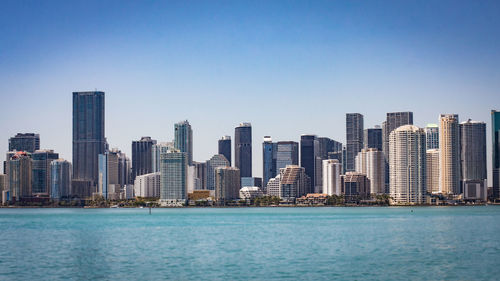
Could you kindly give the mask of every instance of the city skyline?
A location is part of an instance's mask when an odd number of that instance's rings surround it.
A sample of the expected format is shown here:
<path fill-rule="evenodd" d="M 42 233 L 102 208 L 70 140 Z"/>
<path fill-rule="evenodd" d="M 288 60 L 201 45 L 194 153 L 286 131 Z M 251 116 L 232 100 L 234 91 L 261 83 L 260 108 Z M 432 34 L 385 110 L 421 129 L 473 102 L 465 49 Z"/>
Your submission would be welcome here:
<path fill-rule="evenodd" d="M 394 2 L 354 4 L 349 2 L 318 2 L 313 5 L 302 3 L 256 2 L 249 5 L 228 2 L 213 4 L 175 2 L 140 5 L 132 2 L 106 3 L 87 1 L 70 4 L 56 1 L 23 6 L 16 2 L 8 2 L 1 11 L 0 50 L 0 94 L 3 101 L 12 100 L 23 105 L 21 115 L 19 106 L 6 106 L 0 113 L 0 128 L 0 150 L 8 151 L 7 139 L 18 133 L 29 132 L 40 134 L 42 149 L 54 149 L 62 158 L 71 161 L 71 92 L 95 90 L 106 91 L 106 137 L 111 148 L 117 147 L 131 157 L 131 141 L 148 135 L 162 143 L 174 140 L 173 123 L 188 119 L 193 129 L 193 161 L 205 161 L 217 152 L 217 140 L 224 135 L 234 136 L 234 128 L 241 122 L 251 122 L 254 149 L 252 175 L 262 176 L 262 154 L 259 148 L 263 136 L 269 135 L 276 141 L 300 141 L 300 134 L 324 136 L 345 143 L 345 112 L 363 113 L 365 129 L 381 125 L 387 112 L 413 111 L 415 125 L 422 128 L 429 123 L 438 123 L 439 114 L 458 114 L 461 120 L 469 119 L 487 122 L 488 170 L 491 170 L 491 137 L 490 110 L 500 108 L 497 90 L 500 86 L 498 48 L 500 19 L 495 16 L 497 2 L 470 3 L 441 1 L 425 7 L 412 2 Z M 183 99 L 172 106 L 172 102 L 179 98 Z M 278 121 L 269 123 L 269 116 Z"/>

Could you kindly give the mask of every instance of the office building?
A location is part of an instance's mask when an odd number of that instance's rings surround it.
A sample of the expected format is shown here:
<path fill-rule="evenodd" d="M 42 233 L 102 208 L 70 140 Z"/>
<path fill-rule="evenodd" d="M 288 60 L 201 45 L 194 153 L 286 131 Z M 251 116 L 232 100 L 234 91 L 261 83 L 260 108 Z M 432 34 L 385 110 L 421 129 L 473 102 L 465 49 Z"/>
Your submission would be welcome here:
<path fill-rule="evenodd" d="M 262 187 L 262 178 L 256 177 L 241 177 L 241 187 L 250 186 Z"/>
<path fill-rule="evenodd" d="M 188 160 L 188 165 L 191 166 L 193 161 L 193 134 L 191 126 L 187 120 L 174 124 L 174 133 L 175 137 L 174 142 L 175 148 L 182 152 L 186 153 Z"/>
<path fill-rule="evenodd" d="M 373 128 L 369 128 L 364 130 L 363 141 L 363 148 L 367 149 L 372 148 L 382 151 L 383 149 L 383 136 L 382 138 L 383 133 L 382 129 L 380 126 L 376 126 Z"/>
<path fill-rule="evenodd" d="M 174 143 L 172 142 L 163 142 L 161 143 L 153 144 L 151 148 L 152 150 L 152 171 L 155 172 L 159 172 L 160 170 L 160 157 L 162 153 L 166 153 L 170 150 L 174 149 Z"/>
<path fill-rule="evenodd" d="M 389 158 L 389 137 L 391 132 L 401 126 L 406 125 L 413 125 L 413 112 L 392 112 L 386 114 L 386 121 L 384 122 L 382 127 L 383 131 L 383 144 L 384 142 L 383 150 L 387 162 Z"/>
<path fill-rule="evenodd" d="M 460 154 L 459 131 L 459 126 L 458 115 L 454 114 L 442 114 L 440 117 L 439 138 L 440 161 L 440 192 L 443 194 L 460 194 Z"/>
<path fill-rule="evenodd" d="M 426 142 L 424 130 L 412 125 L 406 125 L 398 128 L 391 132 L 389 140 L 389 146 L 390 188 L 390 195 L 396 204 L 422 204 L 425 202 L 426 186 Z"/>
<path fill-rule="evenodd" d="M 316 185 L 315 181 L 316 177 L 316 166 L 317 162 L 316 160 L 318 156 L 319 150 L 319 143 L 317 139 L 316 135 L 301 135 L 300 148 L 300 161 L 301 165 L 299 165 L 305 169 L 305 174 L 309 177 L 311 184 L 306 191 L 306 193 L 313 193 L 314 189 Z"/>
<path fill-rule="evenodd" d="M 50 165 L 52 161 L 58 159 L 59 155 L 52 150 L 38 150 L 31 155 L 32 161 L 32 194 L 36 196 L 45 197 L 49 197 L 50 193 L 51 184 L 50 183 L 51 176 L 50 169 Z"/>
<path fill-rule="evenodd" d="M 187 198 L 187 155 L 185 152 L 175 151 L 170 152 L 161 155 L 160 171 L 161 175 L 160 186 L 160 203 L 164 206 L 181 206 L 185 205 Z"/>
<path fill-rule="evenodd" d="M 434 149 L 439 149 L 439 126 L 436 124 L 428 124 L 425 128 L 426 136 L 427 150 Z"/>
<path fill-rule="evenodd" d="M 139 141 L 132 141 L 132 180 L 135 180 L 135 177 L 140 175 L 152 173 L 153 171 L 153 152 L 152 148 L 157 142 L 147 135 L 146 137 L 142 137 Z"/>
<path fill-rule="evenodd" d="M 81 187 L 75 190 L 81 193 L 75 195 L 82 197 L 88 197 L 95 191 L 98 181 L 98 155 L 104 153 L 106 149 L 105 128 L 105 92 L 94 91 L 92 92 L 73 92 L 73 163 L 73 179 L 77 181 L 76 186 Z"/>
<path fill-rule="evenodd" d="M 161 179 L 160 172 L 153 173 L 137 176 L 134 182 L 134 193 L 136 197 L 149 198 L 160 198 L 160 185 Z"/>
<path fill-rule="evenodd" d="M 119 182 L 119 151 L 116 149 L 99 155 L 99 176 L 98 193 L 106 199 L 110 199 L 114 200 L 118 198 L 122 187 Z"/>
<path fill-rule="evenodd" d="M 369 198 L 370 192 L 370 182 L 366 175 L 355 172 L 346 172 L 346 174 L 341 177 L 342 181 L 342 191 L 346 203 L 359 203 L 360 200 L 364 200 Z"/>
<path fill-rule="evenodd" d="M 215 170 L 215 200 L 219 203 L 223 204 L 228 201 L 233 200 L 237 200 L 239 197 L 239 192 L 241 187 L 240 182 L 240 173 L 238 168 L 226 166 L 227 167 L 217 167 Z"/>
<path fill-rule="evenodd" d="M 322 193 L 329 195 L 336 195 L 340 196 L 342 193 L 341 179 L 342 169 L 342 164 L 338 160 L 334 159 L 328 159 L 322 161 L 323 171 L 323 176 Z"/>
<path fill-rule="evenodd" d="M 242 123 L 237 127 L 235 129 L 235 165 L 240 171 L 240 177 L 252 177 L 252 128 L 250 123 Z"/>
<path fill-rule="evenodd" d="M 208 160 L 206 165 L 207 169 L 207 189 L 210 190 L 215 190 L 215 172 L 216 168 L 221 167 L 227 167 L 229 166 L 229 162 L 223 155 L 217 154 L 216 154 L 209 160 Z"/>
<path fill-rule="evenodd" d="M 131 176 L 132 164 L 130 158 L 126 156 L 126 154 L 117 149 L 114 149 L 110 151 L 113 153 L 117 153 L 118 159 L 118 183 L 122 188 L 126 185 L 134 183 L 132 182 Z"/>
<path fill-rule="evenodd" d="M 280 170 L 280 185 L 279 190 L 280 198 L 290 201 L 294 201 L 296 197 L 297 198 L 306 195 L 311 188 L 310 187 L 311 181 L 309 177 L 305 172 L 305 169 L 296 165 L 290 165 Z"/>
<path fill-rule="evenodd" d="M 229 162 L 229 166 L 231 166 L 232 161 L 231 160 L 232 156 L 231 151 L 231 137 L 229 136 L 222 136 L 222 137 L 218 142 L 218 154 L 224 155 L 228 161 Z"/>
<path fill-rule="evenodd" d="M 470 120 L 461 122 L 459 126 L 460 144 L 461 176 L 461 184 L 463 196 L 464 199 L 479 200 L 487 200 L 487 180 L 486 139 L 486 123 Z"/>
<path fill-rule="evenodd" d="M 382 151 L 375 148 L 362 149 L 356 157 L 356 172 L 366 175 L 370 182 L 370 188 L 369 193 L 374 194 L 381 194 L 385 193 L 385 179 L 386 173 L 385 168 L 386 168 L 384 155 Z"/>
<path fill-rule="evenodd" d="M 195 169 L 195 175 L 197 179 L 198 183 L 198 187 L 194 189 L 203 189 L 201 190 L 207 189 L 207 162 L 193 162 Z"/>
<path fill-rule="evenodd" d="M 500 198 L 500 111 L 492 110 L 491 113 L 492 140 L 492 177 L 493 197 L 496 199 Z"/>
<path fill-rule="evenodd" d="M 360 152 L 363 147 L 363 115 L 358 113 L 347 113 L 346 116 L 346 167 L 346 171 L 355 171 L 355 158 L 359 151 Z"/>
<path fill-rule="evenodd" d="M 10 192 L 10 196 L 12 200 L 17 201 L 22 198 L 31 197 L 32 195 L 32 163 L 31 154 L 26 152 L 16 152 L 10 159 L 8 163 L 9 167 L 8 182 Z"/>
<path fill-rule="evenodd" d="M 276 176 L 277 172 L 277 144 L 272 142 L 272 138 L 269 136 L 265 136 L 262 144 L 263 150 L 263 181 L 265 186 L 270 179 Z"/>
<path fill-rule="evenodd" d="M 280 169 L 285 168 L 289 165 L 299 165 L 299 143 L 292 141 L 280 141 L 276 143 L 276 173 L 273 177 L 277 175 Z"/>
<path fill-rule="evenodd" d="M 40 138 L 39 134 L 31 133 L 19 133 L 9 139 L 9 151 L 25 151 L 30 153 L 34 153 L 35 151 L 40 149 Z"/>
<path fill-rule="evenodd" d="M 426 152 L 426 189 L 428 193 L 432 193 L 434 194 L 439 193 L 439 168 L 440 170 L 439 163 L 439 149 L 428 149 Z"/>
<path fill-rule="evenodd" d="M 69 199 L 71 192 L 71 163 L 63 159 L 53 160 L 50 164 L 50 174 L 51 178 L 50 183 L 50 197 L 54 200 Z"/>

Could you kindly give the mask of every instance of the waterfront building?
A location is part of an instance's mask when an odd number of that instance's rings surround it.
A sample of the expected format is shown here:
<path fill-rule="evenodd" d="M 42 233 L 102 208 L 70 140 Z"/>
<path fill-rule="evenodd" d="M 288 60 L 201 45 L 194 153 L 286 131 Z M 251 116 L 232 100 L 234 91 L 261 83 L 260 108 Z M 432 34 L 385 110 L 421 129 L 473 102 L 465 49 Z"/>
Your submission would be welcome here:
<path fill-rule="evenodd" d="M 160 170 L 160 157 L 162 153 L 166 153 L 170 150 L 174 149 L 174 143 L 172 142 L 163 142 L 161 143 L 153 144 L 151 148 L 152 152 L 152 172 L 159 172 Z"/>
<path fill-rule="evenodd" d="M 276 176 L 277 170 L 277 144 L 272 142 L 272 138 L 269 136 L 265 136 L 262 144 L 263 150 L 263 181 L 265 186 L 270 179 Z M 242 182 L 242 186 L 245 186 Z"/>
<path fill-rule="evenodd" d="M 50 197 L 54 200 L 65 199 L 69 199 L 71 192 L 71 163 L 63 159 L 53 160 L 50 164 L 50 178 L 51 176 L 50 185 Z"/>
<path fill-rule="evenodd" d="M 223 155 L 217 154 L 216 154 L 209 160 L 208 160 L 206 165 L 207 169 L 207 189 L 210 190 L 215 190 L 215 172 L 216 168 L 221 167 L 227 167 L 229 166 L 229 162 Z"/>
<path fill-rule="evenodd" d="M 346 167 L 346 171 L 355 171 L 355 156 L 360 152 L 363 147 L 363 115 L 358 113 L 347 113 L 346 116 Z"/>
<path fill-rule="evenodd" d="M 126 186 L 124 185 L 132 184 L 133 182 L 131 178 L 131 168 L 132 166 L 130 158 L 126 156 L 126 154 L 117 149 L 114 149 L 110 152 L 117 153 L 118 159 L 118 184 L 122 187 Z"/>
<path fill-rule="evenodd" d="M 364 130 L 363 141 L 363 147 L 364 149 L 373 148 L 377 149 L 381 151 L 383 150 L 383 139 L 382 135 L 383 135 L 382 129 L 380 126 L 376 126 L 373 128 L 369 128 Z"/>
<path fill-rule="evenodd" d="M 249 186 L 253 186 L 262 187 L 262 178 L 254 177 L 242 177 L 241 180 L 241 185 L 242 187 Z"/>
<path fill-rule="evenodd" d="M 328 159 L 331 153 L 339 153 L 339 151 L 342 151 L 342 143 L 336 141 L 326 137 L 317 137 L 318 145 L 318 150 L 316 154 L 315 161 L 315 176 L 314 183 L 315 185 L 311 188 L 314 188 L 313 192 L 317 193 L 321 192 L 322 188 L 323 180 L 323 166 L 322 161 Z M 292 164 L 287 164 L 290 165 Z M 283 166 L 284 167 L 287 165 Z"/>
<path fill-rule="evenodd" d="M 307 194 L 310 189 L 311 180 L 310 179 L 305 172 L 305 169 L 296 165 L 290 165 L 280 170 L 280 188 L 279 195 L 281 199 L 284 199 L 289 201 L 293 201 L 297 198 Z"/>
<path fill-rule="evenodd" d="M 17 133 L 15 136 L 10 138 L 8 148 L 9 146 L 9 151 L 25 151 L 30 153 L 34 153 L 35 151 L 40 149 L 40 138 L 39 134 L 31 133 Z"/>
<path fill-rule="evenodd" d="M 217 167 L 215 170 L 215 200 L 223 205 L 227 201 L 231 200 L 235 200 L 239 198 L 239 192 L 241 187 L 240 182 L 240 172 L 238 168 L 226 166 L 227 167 Z"/>
<path fill-rule="evenodd" d="M 311 184 L 306 191 L 306 193 L 311 193 L 314 191 L 313 187 L 315 187 L 316 171 L 316 167 L 317 161 L 316 161 L 319 151 L 319 143 L 316 135 L 301 135 L 300 146 L 300 161 L 301 165 L 300 166 L 304 168 L 306 175 L 309 177 Z"/>
<path fill-rule="evenodd" d="M 329 195 L 342 195 L 341 177 L 342 169 L 342 164 L 338 160 L 334 159 L 326 159 L 328 160 L 323 160 L 322 164 L 323 168 L 323 176 L 322 193 Z"/>
<path fill-rule="evenodd" d="M 16 152 L 11 158 L 8 163 L 9 167 L 9 182 L 10 198 L 15 201 L 20 200 L 21 198 L 32 197 L 32 163 L 31 154 L 27 152 Z"/>
<path fill-rule="evenodd" d="M 361 173 L 353 172 L 346 172 L 346 174 L 341 177 L 342 181 L 342 193 L 344 197 L 346 203 L 359 203 L 359 201 L 369 198 L 370 192 L 370 182 L 366 175 Z"/>
<path fill-rule="evenodd" d="M 251 187 L 247 186 L 248 187 L 242 187 L 239 192 L 239 195 L 240 199 L 247 200 L 256 199 L 254 198 L 262 197 L 264 194 L 260 188 L 255 186 Z"/>
<path fill-rule="evenodd" d="M 240 125 L 235 128 L 235 165 L 240 171 L 240 177 L 252 177 L 252 128 L 250 123 L 240 123 Z"/>
<path fill-rule="evenodd" d="M 492 110 L 491 113 L 492 140 L 492 180 L 493 194 L 493 198 L 497 199 L 500 198 L 500 111 Z"/>
<path fill-rule="evenodd" d="M 459 124 L 460 131 L 460 142 L 461 178 L 461 184 L 463 196 L 464 199 L 479 200 L 487 201 L 487 182 L 486 137 L 486 123 L 475 121 L 468 120 Z"/>
<path fill-rule="evenodd" d="M 121 187 L 119 183 L 119 151 L 115 149 L 115 150 L 104 153 L 99 155 L 99 172 L 98 193 L 106 199 L 117 199 L 120 193 Z"/>
<path fill-rule="evenodd" d="M 280 188 L 281 174 L 279 174 L 275 177 L 270 179 L 267 184 L 266 187 L 266 195 L 280 197 Z"/>
<path fill-rule="evenodd" d="M 198 183 L 197 187 L 194 188 L 203 190 L 207 189 L 207 162 L 193 162 L 195 169 L 195 173 Z"/>
<path fill-rule="evenodd" d="M 439 149 L 428 149 L 426 152 L 426 189 L 428 193 L 432 193 L 434 194 L 439 193 L 439 156 Z"/>
<path fill-rule="evenodd" d="M 191 126 L 187 120 L 179 122 L 174 125 L 174 133 L 175 137 L 174 142 L 175 148 L 182 152 L 186 153 L 188 160 L 188 166 L 191 166 L 193 161 L 193 134 Z"/>
<path fill-rule="evenodd" d="M 51 178 L 50 167 L 51 162 L 59 158 L 59 155 L 52 150 L 37 150 L 31 155 L 32 161 L 32 194 L 37 196 L 50 197 L 50 190 L 51 186 L 50 182 Z"/>
<path fill-rule="evenodd" d="M 229 162 L 229 166 L 231 166 L 232 161 L 231 160 L 232 156 L 231 151 L 231 137 L 229 136 L 222 136 L 220 140 L 219 138 L 218 145 L 218 154 L 224 155 L 228 161 Z"/>
<path fill-rule="evenodd" d="M 424 130 L 412 125 L 404 125 L 391 132 L 389 140 L 389 147 L 390 187 L 390 194 L 395 204 L 422 204 L 425 202 L 426 186 L 426 143 Z"/>
<path fill-rule="evenodd" d="M 441 114 L 439 119 L 440 123 L 439 131 L 440 169 L 440 192 L 445 195 L 452 194 L 460 194 L 460 155 L 459 132 L 459 126 L 458 115 L 454 114 Z"/>
<path fill-rule="evenodd" d="M 104 153 L 106 149 L 105 128 L 105 92 L 93 91 L 91 92 L 73 92 L 73 162 L 73 179 L 77 188 L 74 191 L 76 196 L 83 198 L 90 196 L 95 190 L 98 183 L 98 155 Z"/>
<path fill-rule="evenodd" d="M 185 205 L 187 198 L 187 155 L 185 152 L 175 151 L 171 151 L 161 155 L 160 171 L 161 175 L 160 186 L 160 202 L 162 206 L 181 206 Z"/>
<path fill-rule="evenodd" d="M 153 173 L 141 175 L 136 177 L 133 187 L 134 193 L 136 197 L 149 198 L 160 198 L 160 185 L 161 179 L 160 172 Z"/>
<path fill-rule="evenodd" d="M 140 141 L 132 141 L 132 180 L 134 180 L 136 176 L 152 173 L 153 171 L 153 152 L 152 148 L 157 142 L 157 141 L 148 136 L 141 137 Z"/>
<path fill-rule="evenodd" d="M 426 142 L 427 146 L 426 148 L 427 150 L 434 149 L 439 149 L 439 126 L 436 124 L 429 124 L 425 127 L 426 137 Z"/>
<path fill-rule="evenodd" d="M 381 194 L 385 193 L 385 179 L 386 173 L 385 168 L 386 168 L 384 155 L 382 151 L 375 148 L 362 149 L 356 157 L 356 172 L 363 174 L 365 174 L 370 181 L 370 188 L 369 193 L 374 194 Z"/>
<path fill-rule="evenodd" d="M 277 175 L 281 168 L 285 168 L 289 165 L 299 165 L 299 143 L 292 141 L 279 141 L 276 145 L 276 173 L 273 177 Z"/>

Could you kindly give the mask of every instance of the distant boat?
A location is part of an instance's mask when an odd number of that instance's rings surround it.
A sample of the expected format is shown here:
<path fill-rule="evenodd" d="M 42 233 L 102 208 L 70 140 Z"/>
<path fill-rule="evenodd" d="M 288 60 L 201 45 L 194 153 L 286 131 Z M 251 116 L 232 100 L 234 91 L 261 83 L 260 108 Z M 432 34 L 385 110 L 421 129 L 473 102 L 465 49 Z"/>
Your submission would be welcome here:
<path fill-rule="evenodd" d="M 113 205 L 109 208 L 119 208 L 119 205 Z"/>
<path fill-rule="evenodd" d="M 138 207 L 141 208 L 145 208 L 142 206 Z"/>

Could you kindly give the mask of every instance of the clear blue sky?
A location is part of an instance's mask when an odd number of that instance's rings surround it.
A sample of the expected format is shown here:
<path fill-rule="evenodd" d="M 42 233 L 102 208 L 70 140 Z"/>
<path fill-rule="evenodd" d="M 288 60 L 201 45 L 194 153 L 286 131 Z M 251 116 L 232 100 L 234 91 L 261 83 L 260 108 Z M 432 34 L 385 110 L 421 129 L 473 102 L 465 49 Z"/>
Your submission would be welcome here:
<path fill-rule="evenodd" d="M 234 136 L 234 126 L 245 120 L 253 124 L 254 175 L 261 176 L 261 144 L 263 135 L 271 135 L 274 140 L 299 140 L 302 133 L 313 133 L 345 142 L 345 112 L 359 112 L 365 115 L 365 128 L 380 124 L 391 111 L 414 111 L 415 125 L 436 124 L 439 113 L 459 113 L 461 121 L 469 118 L 489 122 L 491 109 L 500 109 L 500 1 L 193 1 L 3 1 L 0 10 L 0 151 L 6 152 L 8 138 L 19 132 L 36 132 L 41 134 L 41 147 L 55 149 L 63 158 L 71 159 L 71 92 L 99 89 L 106 92 L 106 135 L 111 147 L 118 147 L 130 155 L 131 141 L 147 135 L 164 142 L 173 139 L 173 123 L 188 118 L 194 129 L 194 160 L 204 161 L 217 152 L 217 139 L 224 134 Z"/>

